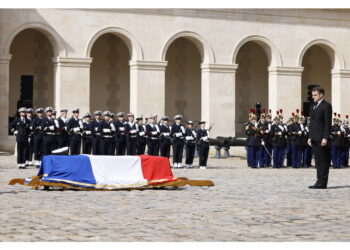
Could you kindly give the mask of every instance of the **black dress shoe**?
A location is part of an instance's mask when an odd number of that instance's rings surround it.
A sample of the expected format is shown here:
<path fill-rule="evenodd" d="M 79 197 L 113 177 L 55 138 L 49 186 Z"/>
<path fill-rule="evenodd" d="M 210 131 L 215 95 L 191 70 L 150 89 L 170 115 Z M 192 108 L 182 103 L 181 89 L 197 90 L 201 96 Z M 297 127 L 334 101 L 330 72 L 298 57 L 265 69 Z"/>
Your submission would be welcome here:
<path fill-rule="evenodd" d="M 315 187 L 315 185 L 312 185 L 307 187 L 310 189 L 314 189 Z"/>
<path fill-rule="evenodd" d="M 327 189 L 327 186 L 314 186 L 313 189 Z"/>

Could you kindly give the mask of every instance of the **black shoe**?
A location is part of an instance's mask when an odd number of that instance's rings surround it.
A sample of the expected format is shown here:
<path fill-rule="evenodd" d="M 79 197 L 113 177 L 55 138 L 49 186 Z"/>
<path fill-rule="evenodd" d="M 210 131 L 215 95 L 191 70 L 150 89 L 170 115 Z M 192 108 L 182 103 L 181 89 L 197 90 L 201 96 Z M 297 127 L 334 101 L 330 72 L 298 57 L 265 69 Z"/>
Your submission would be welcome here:
<path fill-rule="evenodd" d="M 327 186 L 314 186 L 314 189 L 327 189 Z"/>

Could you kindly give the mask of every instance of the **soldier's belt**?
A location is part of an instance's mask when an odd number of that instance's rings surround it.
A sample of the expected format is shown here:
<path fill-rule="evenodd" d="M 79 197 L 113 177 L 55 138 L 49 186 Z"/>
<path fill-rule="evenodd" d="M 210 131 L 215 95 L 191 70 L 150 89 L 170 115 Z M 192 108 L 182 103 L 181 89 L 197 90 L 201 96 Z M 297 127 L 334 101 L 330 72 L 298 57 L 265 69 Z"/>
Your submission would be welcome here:
<path fill-rule="evenodd" d="M 55 133 L 51 132 L 47 132 L 44 134 L 49 135 L 57 135 Z"/>
<path fill-rule="evenodd" d="M 113 138 L 113 136 L 111 135 L 103 135 L 104 138 Z"/>
<path fill-rule="evenodd" d="M 159 139 L 156 137 L 150 137 L 150 139 L 157 140 Z"/>
<path fill-rule="evenodd" d="M 95 135 L 101 135 L 101 133 L 95 133 Z"/>

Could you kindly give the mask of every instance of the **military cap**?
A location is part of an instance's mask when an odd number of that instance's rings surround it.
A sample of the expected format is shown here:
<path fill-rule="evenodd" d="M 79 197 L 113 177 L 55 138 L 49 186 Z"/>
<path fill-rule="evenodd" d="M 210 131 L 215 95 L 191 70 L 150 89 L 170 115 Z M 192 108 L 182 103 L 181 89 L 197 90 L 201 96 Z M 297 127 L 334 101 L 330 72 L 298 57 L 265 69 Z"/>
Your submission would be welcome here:
<path fill-rule="evenodd" d="M 52 113 L 53 109 L 52 107 L 46 107 L 45 109 L 45 113 L 51 111 Z"/>
<path fill-rule="evenodd" d="M 60 112 L 68 112 L 68 109 L 61 109 Z"/>
<path fill-rule="evenodd" d="M 28 108 L 27 111 L 27 113 L 33 113 L 33 109 L 32 108 Z"/>
<path fill-rule="evenodd" d="M 188 121 L 187 124 L 192 125 L 195 123 L 192 121 Z"/>
<path fill-rule="evenodd" d="M 57 114 L 57 110 L 54 109 L 52 112 L 53 115 L 56 115 Z"/>
<path fill-rule="evenodd" d="M 169 119 L 169 117 L 167 116 L 165 116 L 163 117 L 162 118 L 163 121 L 168 121 Z"/>
<path fill-rule="evenodd" d="M 181 120 L 182 119 L 182 115 L 179 114 L 174 116 L 174 120 Z"/>
<path fill-rule="evenodd" d="M 79 108 L 75 108 L 77 109 L 73 109 L 72 112 L 73 113 L 79 113 Z"/>
<path fill-rule="evenodd" d="M 102 113 L 102 111 L 98 110 L 96 111 L 94 111 L 94 115 L 101 115 Z"/>
<path fill-rule="evenodd" d="M 20 107 L 22 108 L 18 109 L 18 113 L 23 112 L 27 112 L 27 109 L 24 107 Z"/>
<path fill-rule="evenodd" d="M 90 117 L 91 119 L 91 114 L 89 112 L 85 114 L 83 118 Z"/>
<path fill-rule="evenodd" d="M 149 118 L 154 118 L 158 115 L 151 114 L 150 116 L 149 114 Z"/>
<path fill-rule="evenodd" d="M 34 111 L 37 113 L 43 113 L 44 111 L 44 109 L 43 108 L 39 108 Z"/>
<path fill-rule="evenodd" d="M 111 113 L 109 111 L 105 111 L 101 114 L 104 116 L 111 116 Z"/>
<path fill-rule="evenodd" d="M 115 117 L 115 114 L 114 113 L 110 113 L 110 117 L 113 118 Z"/>
<path fill-rule="evenodd" d="M 139 116 L 137 116 L 136 120 L 143 120 L 143 116 L 141 115 Z"/>
<path fill-rule="evenodd" d="M 134 117 L 134 114 L 130 112 L 126 115 L 129 117 Z"/>
<path fill-rule="evenodd" d="M 199 121 L 198 124 L 205 124 L 207 122 L 203 121 Z"/>
<path fill-rule="evenodd" d="M 123 112 L 118 112 L 116 115 L 116 117 L 124 117 L 125 113 Z"/>

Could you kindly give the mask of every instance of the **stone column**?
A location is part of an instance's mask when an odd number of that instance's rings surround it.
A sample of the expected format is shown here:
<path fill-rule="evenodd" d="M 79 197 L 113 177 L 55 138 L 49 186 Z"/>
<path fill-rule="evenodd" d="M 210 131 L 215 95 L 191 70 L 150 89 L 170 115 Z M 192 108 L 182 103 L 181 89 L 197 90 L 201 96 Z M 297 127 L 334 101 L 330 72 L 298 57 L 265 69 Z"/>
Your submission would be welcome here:
<path fill-rule="evenodd" d="M 158 114 L 158 116 L 163 116 L 165 112 L 165 70 L 167 65 L 167 61 L 129 61 L 130 69 L 130 111 L 138 115 L 147 116 L 151 114 Z"/>
<path fill-rule="evenodd" d="M 207 122 L 207 127 L 212 126 L 211 133 L 211 137 L 214 138 L 217 136 L 235 136 L 235 130 L 235 75 L 238 64 L 201 64 L 202 73 L 201 108 L 202 112 L 201 116 L 203 120 Z"/>
<path fill-rule="evenodd" d="M 54 67 L 54 77 L 55 81 L 54 94 L 54 99 L 55 107 L 58 111 L 62 108 L 68 108 L 68 118 L 71 114 L 71 110 L 75 108 L 79 108 L 81 116 L 90 111 L 90 65 L 92 61 L 92 58 L 77 58 L 57 57 L 53 59 Z"/>
<path fill-rule="evenodd" d="M 275 116 L 277 110 L 282 109 L 284 116 L 284 120 L 286 123 L 286 117 L 290 117 L 292 112 L 294 112 L 298 109 L 301 110 L 302 102 L 302 95 L 301 91 L 302 85 L 302 75 L 303 67 L 269 67 L 269 109 L 271 109 L 273 117 Z"/>
<path fill-rule="evenodd" d="M 336 70 L 332 70 L 332 100 L 333 112 L 335 112 L 340 113 L 342 118 L 345 118 L 345 115 L 350 115 L 350 101 L 349 97 L 350 89 L 350 70 L 338 69 Z M 327 92 L 326 95 L 325 99 L 327 99 Z"/>
<path fill-rule="evenodd" d="M 0 55 L 0 150 L 13 151 L 15 143 L 15 138 L 13 135 L 12 137 L 8 136 L 8 129 L 9 123 L 8 125 L 9 113 L 9 68 L 10 62 L 12 55 L 8 54 L 3 54 L 5 55 Z"/>

